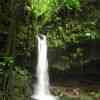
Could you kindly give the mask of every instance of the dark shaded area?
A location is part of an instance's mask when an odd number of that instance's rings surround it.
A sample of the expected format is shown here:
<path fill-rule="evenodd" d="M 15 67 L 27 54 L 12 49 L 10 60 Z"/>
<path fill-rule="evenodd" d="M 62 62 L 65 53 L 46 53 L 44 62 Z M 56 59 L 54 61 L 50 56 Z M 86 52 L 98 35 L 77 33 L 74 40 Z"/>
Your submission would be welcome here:
<path fill-rule="evenodd" d="M 76 80 L 82 82 L 93 83 L 95 84 L 99 82 L 100 78 L 100 66 L 99 68 L 100 64 L 100 41 L 99 39 L 97 40 L 88 40 L 82 41 L 78 44 L 73 43 L 67 44 L 66 42 L 66 45 L 64 49 L 58 48 L 52 49 L 49 51 L 49 55 L 52 55 L 49 58 L 49 63 L 51 63 L 50 66 L 52 66 L 56 61 L 56 64 L 58 59 L 58 62 L 62 61 L 62 56 L 67 56 L 74 50 L 77 48 L 81 48 L 85 50 L 87 55 L 87 62 L 85 62 L 82 66 L 81 64 L 77 67 L 74 66 L 74 64 L 70 65 L 70 68 L 65 70 L 60 70 L 56 68 L 51 68 L 50 73 L 51 78 L 51 82 L 63 81 L 74 80 L 72 81 Z M 67 62 L 66 65 L 64 66 L 67 66 Z M 60 77 L 57 77 L 58 76 Z"/>
<path fill-rule="evenodd" d="M 67 82 L 69 80 L 74 80 L 72 81 L 76 80 L 82 82 L 97 83 L 97 85 L 100 79 L 100 66 L 99 68 L 100 64 L 100 40 L 86 40 L 88 41 L 84 40 L 86 41 L 82 41 L 78 44 L 73 43 L 71 44 L 67 44 L 67 42 L 65 48 L 49 48 L 48 50 L 48 54 L 49 68 L 50 66 L 49 70 L 51 83 L 54 82 L 54 83 L 56 82 L 63 81 Z M 69 68 L 67 68 L 68 64 L 66 62 L 65 65 L 63 65 L 64 59 L 61 57 L 66 57 L 76 49 L 77 48 L 81 48 L 85 50 L 86 51 L 87 59 L 86 57 L 87 62 L 84 62 L 81 66 L 80 62 L 76 68 L 74 64 L 71 64 Z M 26 65 L 26 67 L 29 71 L 33 73 L 34 80 L 36 78 L 35 75 L 36 70 L 37 54 L 36 48 L 34 48 L 32 53 L 31 55 L 33 56 L 29 57 L 24 55 L 20 56 L 17 56 L 16 61 L 17 61 L 16 63 L 20 65 Z M 60 67 L 64 66 L 65 68 L 64 70 L 58 68 L 59 63 L 60 63 Z M 80 61 L 75 61 L 78 62 Z M 60 77 L 57 77 L 58 76 Z"/>
<path fill-rule="evenodd" d="M 4 53 L 6 46 L 8 34 L 8 32 L 0 32 L 0 55 L 2 55 Z"/>

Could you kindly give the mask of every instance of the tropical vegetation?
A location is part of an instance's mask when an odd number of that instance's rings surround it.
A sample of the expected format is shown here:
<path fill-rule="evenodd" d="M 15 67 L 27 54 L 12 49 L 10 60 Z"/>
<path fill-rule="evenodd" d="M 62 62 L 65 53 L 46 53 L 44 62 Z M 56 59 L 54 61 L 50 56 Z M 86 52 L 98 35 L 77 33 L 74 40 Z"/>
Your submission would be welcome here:
<path fill-rule="evenodd" d="M 88 63 L 92 63 L 89 65 L 92 66 L 94 61 L 100 61 L 98 57 L 96 58 L 97 55 L 99 56 L 99 47 L 97 51 L 95 49 L 95 44 L 99 46 L 100 38 L 100 0 L 0 0 L 0 100 L 30 100 L 30 97 L 33 91 L 33 86 L 32 85 L 35 81 L 35 76 L 36 54 L 36 35 L 41 34 L 39 33 L 44 34 L 47 36 L 48 42 L 48 47 L 51 51 L 50 56 L 48 53 L 49 61 L 49 68 L 51 79 L 52 80 L 54 80 L 53 76 L 54 74 L 56 78 L 56 76 L 55 72 L 57 71 L 57 75 L 61 76 L 61 73 L 64 73 L 65 78 L 68 72 L 78 73 L 76 72 L 85 73 L 84 68 Z M 91 93 L 86 95 L 85 95 L 82 90 L 83 95 L 77 98 L 80 100 L 99 100 L 100 96 L 100 91 L 93 92 L 91 98 Z M 70 99 L 68 96 L 62 95 L 63 91 L 61 88 L 61 93 L 59 95 L 59 92 L 56 94 L 61 96 L 61 100 L 74 100 L 72 99 L 74 98 Z M 91 72 L 91 68 L 89 68 L 89 72 Z M 94 73 L 97 73 L 97 70 L 95 70 Z M 60 90 L 56 90 L 57 93 Z M 93 44 L 91 47 L 91 43 Z M 97 54 L 96 53 L 93 52 L 97 52 Z M 54 51 L 51 50 L 53 49 Z M 98 72 L 99 74 L 99 69 Z"/>

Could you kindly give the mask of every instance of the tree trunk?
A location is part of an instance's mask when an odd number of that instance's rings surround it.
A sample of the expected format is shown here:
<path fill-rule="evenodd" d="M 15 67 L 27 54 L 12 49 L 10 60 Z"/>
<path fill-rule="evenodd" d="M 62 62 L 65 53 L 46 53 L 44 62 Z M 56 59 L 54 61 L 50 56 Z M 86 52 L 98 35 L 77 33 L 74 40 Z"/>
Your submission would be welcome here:
<path fill-rule="evenodd" d="M 10 56 L 14 58 L 16 57 L 14 57 L 15 55 L 15 51 L 16 37 L 16 23 L 15 16 L 16 18 L 15 13 L 15 0 L 11 0 L 10 8 L 10 12 L 9 10 L 11 16 L 10 21 L 10 23 L 8 35 L 8 43 L 5 56 L 7 57 L 11 57 Z M 15 82 L 14 78 L 15 80 L 13 70 L 14 64 L 11 64 L 11 65 L 8 70 L 9 70 L 7 74 L 8 74 L 8 81 L 7 79 L 8 83 L 6 84 L 7 86 L 6 85 L 7 88 L 5 92 L 6 93 L 7 91 L 7 95 L 5 95 L 7 99 L 8 100 L 14 100 L 14 80 Z"/>

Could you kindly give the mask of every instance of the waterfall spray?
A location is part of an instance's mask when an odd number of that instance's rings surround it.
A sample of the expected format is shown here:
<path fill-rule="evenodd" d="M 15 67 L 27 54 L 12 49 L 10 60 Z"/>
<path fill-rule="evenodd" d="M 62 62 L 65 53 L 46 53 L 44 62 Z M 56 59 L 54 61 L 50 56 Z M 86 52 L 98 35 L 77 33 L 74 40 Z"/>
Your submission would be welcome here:
<path fill-rule="evenodd" d="M 35 100 L 33 99 L 38 100 L 56 100 L 56 98 L 55 97 L 51 95 L 49 88 L 50 88 L 49 80 L 48 71 L 48 66 L 47 51 L 47 43 L 46 36 L 45 35 L 41 35 L 41 34 L 37 36 L 38 44 L 38 55 L 37 66 L 37 70 L 36 74 L 37 78 L 37 83 L 36 83 L 34 88 L 35 90 L 33 96 L 32 94 L 32 99 Z"/>

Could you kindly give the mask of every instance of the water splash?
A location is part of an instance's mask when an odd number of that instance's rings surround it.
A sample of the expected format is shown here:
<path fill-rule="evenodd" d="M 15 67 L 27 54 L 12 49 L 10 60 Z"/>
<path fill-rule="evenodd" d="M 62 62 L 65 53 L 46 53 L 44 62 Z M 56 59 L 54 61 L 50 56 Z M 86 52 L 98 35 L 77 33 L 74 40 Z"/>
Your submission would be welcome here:
<path fill-rule="evenodd" d="M 56 97 L 52 96 L 49 89 L 50 86 L 49 81 L 48 70 L 48 66 L 47 51 L 47 43 L 46 36 L 44 35 L 39 35 L 38 37 L 37 35 L 38 45 L 38 55 L 37 70 L 37 75 L 36 73 L 37 79 L 37 84 L 35 86 L 35 90 L 33 96 L 32 94 L 32 99 L 35 100 L 33 99 L 40 100 L 56 100 Z"/>

